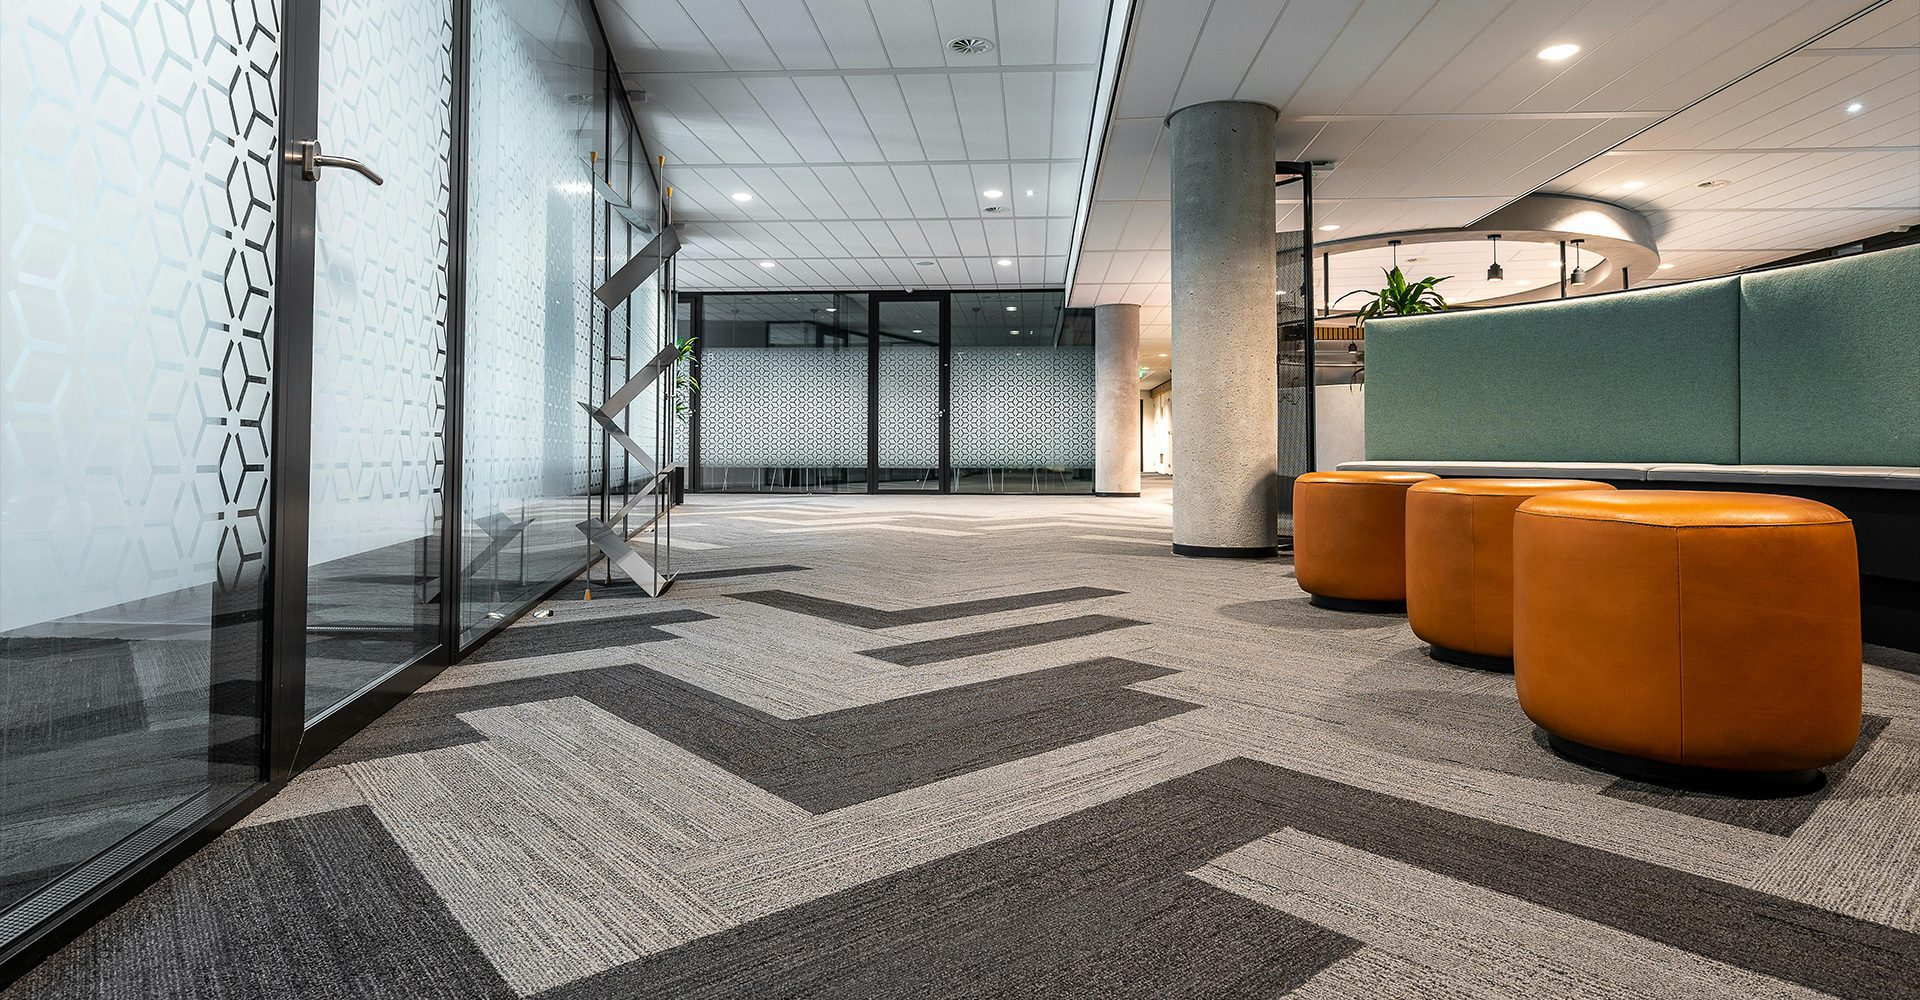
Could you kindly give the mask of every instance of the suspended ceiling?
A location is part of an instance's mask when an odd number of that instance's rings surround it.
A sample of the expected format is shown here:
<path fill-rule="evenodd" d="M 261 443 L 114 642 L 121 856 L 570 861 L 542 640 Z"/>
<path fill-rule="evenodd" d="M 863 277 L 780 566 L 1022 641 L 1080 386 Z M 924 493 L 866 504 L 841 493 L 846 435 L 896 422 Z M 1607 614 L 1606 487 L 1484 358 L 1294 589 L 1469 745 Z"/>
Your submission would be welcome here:
<path fill-rule="evenodd" d="M 603 21 L 628 89 L 647 95 L 631 103 L 653 152 L 666 155 L 674 216 L 685 223 L 678 280 L 688 290 L 1063 287 L 1108 8 L 1102 0 L 600 0 Z M 997 46 L 984 55 L 954 54 L 945 43 L 961 35 L 987 37 Z"/>
<path fill-rule="evenodd" d="M 651 147 L 666 155 L 676 217 L 686 223 L 679 279 L 686 289 L 1037 288 L 1071 283 L 1071 304 L 1143 303 L 1143 363 L 1162 379 L 1170 330 L 1167 113 L 1186 104 L 1219 99 L 1259 100 L 1281 109 L 1277 158 L 1332 161 L 1318 179 L 1315 222 L 1341 227 L 1321 239 L 1470 224 L 1532 190 L 1597 197 L 1638 209 L 1652 221 L 1665 268 L 1635 281 L 1683 279 L 1726 271 L 1920 222 L 1920 0 L 1133 0 L 1131 27 L 1080 245 L 1072 238 L 1109 4 L 1101 0 L 600 0 L 603 18 Z M 950 54 L 943 43 L 962 34 L 992 38 L 998 47 L 986 56 Z M 1564 41 L 1583 47 L 1572 59 L 1549 63 L 1536 53 Z M 1296 225 L 1297 205 L 1276 201 L 1277 225 Z"/>

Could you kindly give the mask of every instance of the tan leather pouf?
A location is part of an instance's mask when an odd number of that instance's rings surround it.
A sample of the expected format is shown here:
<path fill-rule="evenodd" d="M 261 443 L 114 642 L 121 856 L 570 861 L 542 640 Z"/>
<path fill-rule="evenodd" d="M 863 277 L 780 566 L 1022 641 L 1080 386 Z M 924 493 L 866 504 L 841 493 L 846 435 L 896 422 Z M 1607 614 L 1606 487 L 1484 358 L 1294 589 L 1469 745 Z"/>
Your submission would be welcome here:
<path fill-rule="evenodd" d="M 1293 490 L 1295 580 L 1315 606 L 1346 611 L 1399 612 L 1405 605 L 1405 499 L 1409 486 L 1438 478 L 1427 473 L 1376 471 L 1309 473 L 1296 478 Z"/>
<path fill-rule="evenodd" d="M 1443 479 L 1415 484 L 1407 494 L 1406 607 L 1413 633 L 1430 645 L 1430 655 L 1447 663 L 1503 671 L 1512 670 L 1512 523 L 1514 510 L 1526 499 L 1547 493 L 1613 489 L 1604 483 L 1576 480 L 1518 479 Z"/>
<path fill-rule="evenodd" d="M 1851 522 L 1833 507 L 1794 497 L 1742 493 L 1632 490 L 1547 494 L 1522 502 L 1514 517 L 1514 663 L 1519 704 L 1566 756 L 1639 777 L 1684 784 L 1740 776 L 1744 783 L 1791 791 L 1818 786 L 1820 768 L 1844 759 L 1858 738 L 1861 721 L 1862 659 L 1857 555 Z"/>

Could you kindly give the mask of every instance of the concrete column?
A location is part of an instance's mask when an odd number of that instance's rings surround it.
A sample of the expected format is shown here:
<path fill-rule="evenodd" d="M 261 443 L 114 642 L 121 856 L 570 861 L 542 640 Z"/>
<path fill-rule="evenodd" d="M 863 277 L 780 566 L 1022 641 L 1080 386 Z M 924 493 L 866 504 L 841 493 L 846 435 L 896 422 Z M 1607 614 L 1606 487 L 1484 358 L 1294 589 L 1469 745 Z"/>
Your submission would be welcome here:
<path fill-rule="evenodd" d="M 1170 115 L 1172 254 L 1172 368 L 1177 392 L 1173 405 L 1174 552 L 1194 556 L 1258 557 L 1276 554 L 1278 470 L 1275 197 L 1275 108 L 1255 102 L 1221 101 L 1184 107 Z"/>
<path fill-rule="evenodd" d="M 1141 437 L 1139 377 L 1139 304 L 1101 304 L 1095 310 L 1096 453 L 1095 458 L 1094 489 L 1097 496 L 1136 496 L 1140 495 Z"/>

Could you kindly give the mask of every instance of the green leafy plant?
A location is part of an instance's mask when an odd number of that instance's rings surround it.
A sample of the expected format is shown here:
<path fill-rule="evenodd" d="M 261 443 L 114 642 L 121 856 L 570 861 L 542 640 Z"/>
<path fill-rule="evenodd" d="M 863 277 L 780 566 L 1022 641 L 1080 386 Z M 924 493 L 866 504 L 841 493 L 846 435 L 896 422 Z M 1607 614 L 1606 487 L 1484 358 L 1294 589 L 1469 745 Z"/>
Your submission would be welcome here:
<path fill-rule="evenodd" d="M 1448 276 L 1422 278 L 1419 282 L 1409 283 L 1398 266 L 1389 270 L 1383 269 L 1386 276 L 1386 285 L 1378 291 L 1356 290 L 1340 297 L 1336 303 L 1354 295 L 1372 296 L 1358 311 L 1358 317 L 1363 320 L 1379 317 L 1411 315 L 1444 311 L 1449 306 L 1435 287 Z"/>
<path fill-rule="evenodd" d="M 674 402 L 675 416 L 683 423 L 689 420 L 689 406 L 686 394 L 699 391 L 700 383 L 693 369 L 699 361 L 694 354 L 695 337 L 676 341 L 677 355 L 674 362 L 675 373 L 673 384 L 675 388 Z"/>

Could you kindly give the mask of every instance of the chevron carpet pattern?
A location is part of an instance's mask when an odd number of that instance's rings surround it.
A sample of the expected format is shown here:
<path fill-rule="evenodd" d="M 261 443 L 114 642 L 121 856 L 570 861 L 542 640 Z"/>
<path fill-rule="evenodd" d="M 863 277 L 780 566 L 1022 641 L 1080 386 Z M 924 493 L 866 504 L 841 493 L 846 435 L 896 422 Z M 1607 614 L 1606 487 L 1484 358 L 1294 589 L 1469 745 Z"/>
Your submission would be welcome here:
<path fill-rule="evenodd" d="M 1920 657 L 1869 647 L 1865 669 L 1867 721 L 1856 751 L 1814 796 L 1752 801 L 1673 792 L 1593 773 L 1551 754 L 1516 705 L 1511 678 L 1432 662 L 1400 617 L 1341 614 L 1308 607 L 1286 561 L 1193 560 L 1172 556 L 1166 481 L 1136 500 L 1075 497 L 693 497 L 674 521 L 682 577 L 662 600 L 628 587 L 577 584 L 351 740 L 242 823 L 13 986 L 10 998 L 445 998 L 1098 997 L 1920 997 Z"/>

